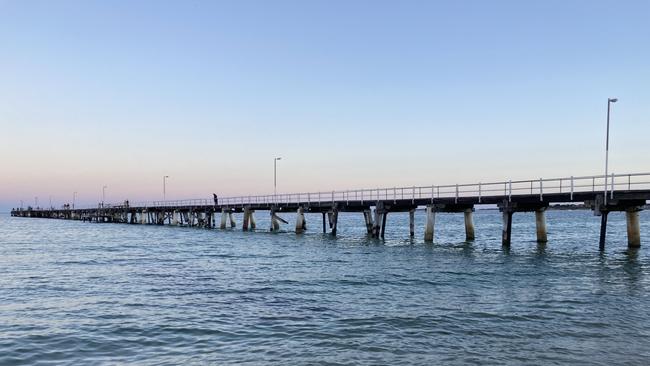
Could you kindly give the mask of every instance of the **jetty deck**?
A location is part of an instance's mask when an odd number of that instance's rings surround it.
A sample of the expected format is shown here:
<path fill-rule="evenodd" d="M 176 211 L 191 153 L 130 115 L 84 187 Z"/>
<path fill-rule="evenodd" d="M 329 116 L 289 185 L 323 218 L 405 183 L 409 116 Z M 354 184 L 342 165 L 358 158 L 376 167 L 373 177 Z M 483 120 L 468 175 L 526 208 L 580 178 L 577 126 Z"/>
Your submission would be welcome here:
<path fill-rule="evenodd" d="M 474 240 L 473 212 L 477 205 L 497 205 L 503 216 L 502 242 L 505 247 L 511 244 L 512 217 L 515 212 L 535 212 L 537 237 L 538 242 L 547 242 L 545 211 L 551 204 L 564 203 L 582 203 L 589 207 L 601 220 L 599 247 L 603 251 L 605 244 L 608 212 L 621 211 L 626 212 L 628 241 L 630 247 L 641 246 L 639 213 L 650 198 L 650 173 L 620 174 L 525 180 L 513 180 L 483 183 L 400 187 L 266 195 L 257 195 L 183 200 L 173 200 L 111 204 L 101 203 L 92 207 L 73 207 L 66 205 L 60 208 L 18 208 L 11 211 L 13 217 L 50 218 L 99 222 L 188 226 L 207 228 L 219 228 L 236 227 L 233 213 L 243 213 L 242 230 L 256 229 L 255 212 L 266 211 L 271 215 L 271 231 L 279 231 L 280 222 L 288 223 L 277 214 L 284 212 L 296 212 L 295 232 L 299 234 L 306 229 L 305 213 L 322 213 L 322 231 L 336 235 L 339 212 L 363 212 L 368 234 L 373 238 L 384 238 L 387 215 L 393 212 L 409 212 L 410 222 L 410 236 L 414 236 L 414 215 L 417 208 L 422 207 L 426 209 L 425 241 L 433 241 L 436 212 L 464 213 L 466 240 Z M 222 215 L 218 226 L 216 219 L 217 214 Z"/>

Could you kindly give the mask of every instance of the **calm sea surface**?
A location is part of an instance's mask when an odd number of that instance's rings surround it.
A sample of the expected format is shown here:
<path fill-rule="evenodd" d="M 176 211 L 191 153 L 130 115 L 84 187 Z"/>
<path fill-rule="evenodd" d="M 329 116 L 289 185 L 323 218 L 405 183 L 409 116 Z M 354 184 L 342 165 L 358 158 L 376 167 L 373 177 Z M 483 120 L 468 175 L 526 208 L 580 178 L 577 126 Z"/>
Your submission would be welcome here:
<path fill-rule="evenodd" d="M 465 244 L 462 214 L 437 214 L 435 244 L 423 243 L 423 213 L 418 211 L 416 240 L 409 240 L 407 214 L 390 214 L 385 241 L 366 239 L 362 214 L 341 214 L 337 239 L 320 233 L 320 215 L 307 215 L 309 233 L 298 237 L 293 233 L 248 232 L 117 224 L 95 224 L 58 220 L 13 218 L 0 214 L 0 365 L 50 363 L 75 364 L 343 364 L 348 365 L 393 364 L 649 364 L 650 352 L 650 212 L 641 213 L 642 249 L 627 252 L 624 214 L 611 214 L 606 253 L 598 253 L 599 219 L 587 211 L 548 211 L 549 243 L 541 246 L 535 242 L 534 214 L 514 214 L 512 249 L 504 250 L 500 244 L 501 217 L 497 211 L 478 211 L 475 215 L 477 241 Z M 257 212 L 258 226 L 268 230 L 268 214 Z"/>

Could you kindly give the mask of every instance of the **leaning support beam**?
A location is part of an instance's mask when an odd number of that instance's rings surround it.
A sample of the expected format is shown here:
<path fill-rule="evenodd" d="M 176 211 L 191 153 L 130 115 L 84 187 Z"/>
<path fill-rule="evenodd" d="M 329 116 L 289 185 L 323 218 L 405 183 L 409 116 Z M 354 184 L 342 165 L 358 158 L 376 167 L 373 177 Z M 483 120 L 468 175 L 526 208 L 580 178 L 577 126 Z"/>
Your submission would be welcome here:
<path fill-rule="evenodd" d="M 511 243 L 512 221 L 513 214 L 514 212 L 508 208 L 504 208 L 502 214 L 503 214 L 502 245 L 509 247 Z"/>
<path fill-rule="evenodd" d="M 326 213 L 324 212 L 322 212 L 322 230 L 325 235 L 326 232 Z"/>
<path fill-rule="evenodd" d="M 388 211 L 384 211 L 382 216 L 381 233 L 381 238 L 384 239 L 385 237 L 385 233 L 386 223 L 387 219 Z"/>
<path fill-rule="evenodd" d="M 295 231 L 299 234 L 304 232 L 306 228 L 306 226 L 303 207 L 299 207 L 297 211 Z"/>
<path fill-rule="evenodd" d="M 427 205 L 426 210 L 426 223 L 425 227 L 424 240 L 428 242 L 432 242 L 434 238 L 435 215 L 435 210 L 433 206 L 431 205 Z"/>
<path fill-rule="evenodd" d="M 256 228 L 256 223 L 254 214 L 255 212 L 254 210 L 250 210 L 249 213 L 249 218 L 250 228 L 251 230 L 255 230 Z"/>
<path fill-rule="evenodd" d="M 465 232 L 466 234 L 466 241 L 471 241 L 475 240 L 475 232 L 473 220 L 473 213 L 474 209 L 473 208 L 469 208 L 464 211 Z"/>
<path fill-rule="evenodd" d="M 546 208 L 540 208 L 535 211 L 536 223 L 536 234 L 538 243 L 545 243 L 548 241 L 547 236 L 547 232 L 546 219 L 545 214 Z"/>
<path fill-rule="evenodd" d="M 628 247 L 633 248 L 640 247 L 641 243 L 640 231 L 639 216 L 640 207 L 631 207 L 626 209 L 627 232 L 628 242 Z"/>
<path fill-rule="evenodd" d="M 270 211 L 271 219 L 271 224 L 270 231 L 273 232 L 279 231 L 280 227 L 278 218 L 274 210 L 272 210 Z"/>
<path fill-rule="evenodd" d="M 409 210 L 409 226 L 410 236 L 412 239 L 415 235 L 415 208 L 413 208 Z"/>

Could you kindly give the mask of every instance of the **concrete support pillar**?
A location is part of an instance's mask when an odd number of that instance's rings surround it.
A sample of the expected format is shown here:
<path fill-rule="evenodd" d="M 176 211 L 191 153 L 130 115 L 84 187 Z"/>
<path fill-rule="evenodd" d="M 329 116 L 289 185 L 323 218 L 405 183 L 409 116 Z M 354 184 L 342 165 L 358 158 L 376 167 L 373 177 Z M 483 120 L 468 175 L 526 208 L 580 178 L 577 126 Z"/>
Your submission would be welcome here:
<path fill-rule="evenodd" d="M 222 210 L 221 216 L 220 229 L 226 229 L 226 226 L 228 217 L 228 213 L 226 210 Z"/>
<path fill-rule="evenodd" d="M 504 207 L 502 214 L 503 214 L 503 218 L 502 241 L 502 246 L 510 246 L 511 242 L 512 222 L 513 211 Z"/>
<path fill-rule="evenodd" d="M 205 214 L 205 222 L 206 228 L 212 228 L 213 226 L 213 212 L 211 211 L 206 211 Z"/>
<path fill-rule="evenodd" d="M 372 231 L 372 237 L 375 238 L 379 238 L 381 229 L 382 217 L 382 211 L 380 208 L 376 207 L 374 211 L 374 219 Z"/>
<path fill-rule="evenodd" d="M 338 216 L 338 210 L 335 208 L 332 213 L 332 225 L 331 234 L 335 236 L 337 235 Z"/>
<path fill-rule="evenodd" d="M 599 249 L 600 251 L 604 251 L 605 247 L 607 225 L 608 211 L 602 211 L 601 214 L 601 223 L 600 232 L 599 245 Z"/>
<path fill-rule="evenodd" d="M 430 242 L 432 242 L 434 238 L 435 216 L 435 210 L 433 206 L 431 205 L 427 205 L 426 210 L 426 223 L 425 227 L 424 240 Z"/>
<path fill-rule="evenodd" d="M 295 232 L 299 234 L 304 232 L 306 228 L 306 226 L 304 214 L 304 209 L 300 206 L 297 211 Z"/>
<path fill-rule="evenodd" d="M 372 212 L 369 210 L 364 210 L 363 212 L 365 223 L 367 229 L 367 233 L 371 235 L 372 233 L 373 227 L 373 223 Z"/>
<path fill-rule="evenodd" d="M 640 247 L 641 243 L 640 230 L 639 215 L 640 207 L 632 207 L 627 209 L 626 210 L 627 231 L 628 243 L 628 247 L 633 248 Z"/>
<path fill-rule="evenodd" d="M 466 241 L 471 241 L 475 240 L 475 233 L 473 219 L 473 213 L 474 209 L 473 208 L 469 208 L 464 211 L 465 232 L 466 234 Z"/>
<path fill-rule="evenodd" d="M 326 213 L 324 212 L 322 212 L 322 229 L 323 233 L 326 233 Z"/>
<path fill-rule="evenodd" d="M 147 223 L 146 218 L 147 220 L 148 212 L 144 210 L 140 212 L 140 224 L 145 224 Z"/>
<path fill-rule="evenodd" d="M 254 213 L 256 212 L 253 210 L 249 210 L 249 221 L 251 231 L 256 229 L 256 223 Z"/>
<path fill-rule="evenodd" d="M 235 228 L 236 226 L 236 222 L 234 218 L 233 212 L 231 210 L 228 214 L 230 225 L 231 228 Z"/>
<path fill-rule="evenodd" d="M 388 211 L 384 211 L 382 217 L 381 234 L 381 238 L 384 239 L 385 237 L 385 233 L 386 223 L 387 219 Z"/>
<path fill-rule="evenodd" d="M 541 208 L 535 211 L 536 224 L 536 228 L 537 242 L 540 243 L 547 243 L 547 230 L 545 214 L 546 208 Z"/>
<path fill-rule="evenodd" d="M 244 208 L 243 217 L 242 230 L 244 231 L 248 231 L 249 229 L 249 219 L 251 211 L 248 207 L 246 207 Z"/>
<path fill-rule="evenodd" d="M 412 239 L 415 235 L 415 208 L 409 210 L 409 228 L 410 236 Z"/>

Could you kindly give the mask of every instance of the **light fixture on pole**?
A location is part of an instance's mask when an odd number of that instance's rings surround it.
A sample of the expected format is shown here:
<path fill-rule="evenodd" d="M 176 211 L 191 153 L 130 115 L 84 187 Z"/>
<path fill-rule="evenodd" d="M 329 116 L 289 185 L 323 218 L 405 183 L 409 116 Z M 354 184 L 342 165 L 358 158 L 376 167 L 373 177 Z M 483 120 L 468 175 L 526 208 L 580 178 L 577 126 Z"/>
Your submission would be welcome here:
<path fill-rule="evenodd" d="M 281 160 L 281 157 L 277 157 L 275 158 L 274 159 L 274 196 L 277 195 L 277 161 Z"/>
<path fill-rule="evenodd" d="M 72 207 L 74 210 L 75 206 L 77 192 L 75 192 L 77 191 L 73 192 L 73 196 Z"/>
<path fill-rule="evenodd" d="M 103 207 L 105 199 L 105 191 L 107 187 L 105 184 L 102 188 L 102 207 Z"/>
<path fill-rule="evenodd" d="M 170 177 L 166 175 L 164 176 L 163 177 L 163 200 L 166 200 L 166 179 L 167 179 Z"/>
<path fill-rule="evenodd" d="M 616 102 L 619 100 L 616 98 L 608 98 L 607 111 L 607 116 L 606 139 L 606 146 L 605 169 L 605 173 L 604 202 L 605 206 L 607 205 L 608 183 L 608 162 L 609 140 L 610 112 L 611 104 Z M 612 181 L 612 185 L 611 189 L 613 190 L 614 188 L 613 186 L 614 182 Z"/>

